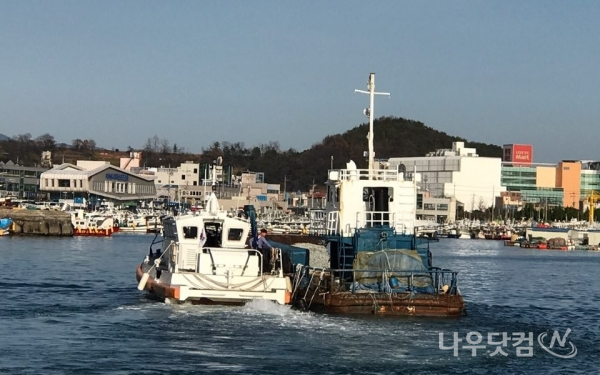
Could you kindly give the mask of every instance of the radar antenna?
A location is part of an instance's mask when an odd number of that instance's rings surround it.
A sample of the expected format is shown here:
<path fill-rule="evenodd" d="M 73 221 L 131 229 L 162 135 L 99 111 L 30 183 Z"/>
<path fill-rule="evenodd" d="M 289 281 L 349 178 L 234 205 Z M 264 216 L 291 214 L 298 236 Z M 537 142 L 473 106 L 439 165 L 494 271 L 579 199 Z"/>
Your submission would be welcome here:
<path fill-rule="evenodd" d="M 374 148 L 373 144 L 374 136 L 373 123 L 374 115 L 374 95 L 383 95 L 390 96 L 390 93 L 384 92 L 375 92 L 375 73 L 370 73 L 369 80 L 367 85 L 368 91 L 355 89 L 355 93 L 362 93 L 370 95 L 370 107 L 366 109 L 362 112 L 369 117 L 369 131 L 368 136 L 369 148 L 368 152 L 369 168 L 369 178 L 372 178 L 374 167 Z"/>

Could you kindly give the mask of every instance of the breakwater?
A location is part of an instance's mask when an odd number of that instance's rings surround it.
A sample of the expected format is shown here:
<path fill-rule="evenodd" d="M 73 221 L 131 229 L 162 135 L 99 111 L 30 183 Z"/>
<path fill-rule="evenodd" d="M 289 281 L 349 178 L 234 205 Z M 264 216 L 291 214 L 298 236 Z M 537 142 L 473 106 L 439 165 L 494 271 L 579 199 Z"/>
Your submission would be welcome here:
<path fill-rule="evenodd" d="M 39 210 L 22 210 L 0 209 L 0 218 L 8 218 L 12 219 L 13 223 L 9 233 L 16 235 L 31 235 L 54 236 L 73 236 L 73 227 L 71 222 L 71 218 L 69 214 L 61 211 Z"/>

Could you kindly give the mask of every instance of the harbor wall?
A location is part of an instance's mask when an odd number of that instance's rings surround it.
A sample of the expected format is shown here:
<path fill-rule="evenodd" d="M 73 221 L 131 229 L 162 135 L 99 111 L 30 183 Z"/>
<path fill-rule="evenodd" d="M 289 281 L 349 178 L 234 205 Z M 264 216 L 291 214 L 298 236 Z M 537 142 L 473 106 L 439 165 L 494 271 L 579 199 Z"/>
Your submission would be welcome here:
<path fill-rule="evenodd" d="M 0 209 L 0 218 L 10 218 L 13 222 L 9 232 L 15 235 L 32 235 L 55 236 L 73 236 L 73 229 L 70 214 L 61 211 L 41 210 L 24 210 Z"/>

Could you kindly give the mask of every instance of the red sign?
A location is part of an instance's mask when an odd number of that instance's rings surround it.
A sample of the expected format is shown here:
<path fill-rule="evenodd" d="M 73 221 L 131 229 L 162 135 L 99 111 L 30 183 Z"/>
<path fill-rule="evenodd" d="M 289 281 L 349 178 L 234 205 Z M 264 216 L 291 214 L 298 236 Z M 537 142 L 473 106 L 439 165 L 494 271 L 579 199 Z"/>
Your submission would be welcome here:
<path fill-rule="evenodd" d="M 511 151 L 511 161 L 515 164 L 531 164 L 533 160 L 533 146 L 525 144 L 514 144 L 510 145 Z"/>
<path fill-rule="evenodd" d="M 511 162 L 515 165 L 530 165 L 533 161 L 533 146 L 528 144 L 509 144 L 503 146 L 503 162 Z"/>

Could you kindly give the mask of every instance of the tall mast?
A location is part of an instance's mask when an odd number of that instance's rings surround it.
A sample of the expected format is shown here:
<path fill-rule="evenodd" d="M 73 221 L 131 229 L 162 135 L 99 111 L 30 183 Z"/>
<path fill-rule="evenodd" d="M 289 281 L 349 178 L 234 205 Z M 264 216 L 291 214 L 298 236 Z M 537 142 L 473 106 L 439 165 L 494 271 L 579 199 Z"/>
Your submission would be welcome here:
<path fill-rule="evenodd" d="M 367 85 L 368 91 L 355 89 L 355 92 L 362 93 L 370 95 L 370 107 L 364 110 L 364 114 L 369 117 L 368 150 L 369 173 L 369 177 L 372 177 L 374 168 L 374 155 L 375 157 L 374 148 L 374 132 L 373 128 L 374 114 L 374 99 L 375 95 L 385 95 L 390 96 L 390 93 L 384 92 L 375 92 L 375 73 L 370 73 L 369 80 Z"/>

